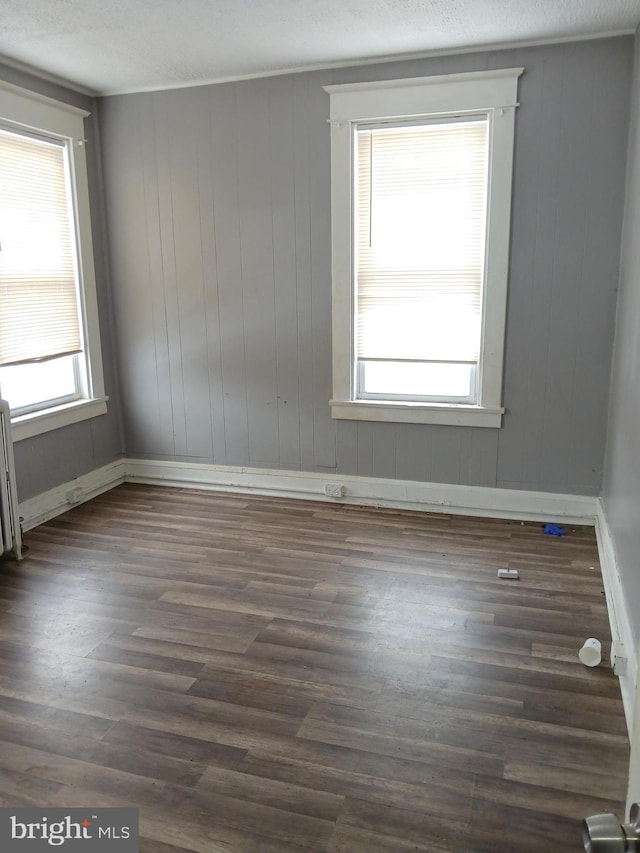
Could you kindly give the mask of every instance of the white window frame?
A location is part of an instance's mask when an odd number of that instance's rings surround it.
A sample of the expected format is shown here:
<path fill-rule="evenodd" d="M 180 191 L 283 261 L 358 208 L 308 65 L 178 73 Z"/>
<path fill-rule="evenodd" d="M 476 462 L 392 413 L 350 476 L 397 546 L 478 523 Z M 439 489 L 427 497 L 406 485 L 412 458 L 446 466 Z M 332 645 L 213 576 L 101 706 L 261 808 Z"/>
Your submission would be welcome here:
<path fill-rule="evenodd" d="M 365 83 L 324 86 L 330 97 L 331 151 L 332 280 L 333 396 L 330 402 L 332 417 L 341 419 L 493 427 L 502 426 L 502 393 L 508 274 L 515 115 L 518 79 L 523 72 L 523 67 L 496 70 Z M 484 114 L 489 118 L 489 167 L 485 269 L 482 305 L 482 328 L 477 380 L 477 403 L 356 400 L 354 289 L 354 136 L 357 125 L 387 120 L 430 119 L 457 115 Z"/>
<path fill-rule="evenodd" d="M 107 413 L 107 399 L 105 395 L 98 311 L 84 132 L 84 120 L 90 113 L 77 107 L 60 102 L 0 80 L 0 121 L 8 128 L 17 131 L 36 132 L 65 141 L 68 145 L 77 242 L 80 307 L 83 332 L 84 356 L 86 360 L 86 385 L 81 399 L 12 417 L 12 438 L 16 441 Z"/>

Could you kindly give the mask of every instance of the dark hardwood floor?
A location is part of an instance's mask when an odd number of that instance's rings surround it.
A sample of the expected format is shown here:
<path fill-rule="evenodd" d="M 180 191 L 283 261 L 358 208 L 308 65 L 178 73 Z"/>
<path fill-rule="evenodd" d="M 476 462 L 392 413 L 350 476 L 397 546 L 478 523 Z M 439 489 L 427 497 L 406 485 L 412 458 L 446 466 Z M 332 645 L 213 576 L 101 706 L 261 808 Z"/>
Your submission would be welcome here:
<path fill-rule="evenodd" d="M 328 851 L 345 853 L 581 851 L 580 818 L 606 809 L 623 815 L 629 745 L 617 681 L 606 661 L 594 670 L 581 666 L 576 653 L 586 636 L 608 637 L 608 624 L 593 530 L 571 527 L 563 539 L 543 535 L 541 525 L 124 485 L 28 533 L 26 561 L 0 565 L 0 805 L 139 806 L 143 853 Z M 495 572 L 505 566 L 519 569 L 521 581 L 498 580 Z"/>

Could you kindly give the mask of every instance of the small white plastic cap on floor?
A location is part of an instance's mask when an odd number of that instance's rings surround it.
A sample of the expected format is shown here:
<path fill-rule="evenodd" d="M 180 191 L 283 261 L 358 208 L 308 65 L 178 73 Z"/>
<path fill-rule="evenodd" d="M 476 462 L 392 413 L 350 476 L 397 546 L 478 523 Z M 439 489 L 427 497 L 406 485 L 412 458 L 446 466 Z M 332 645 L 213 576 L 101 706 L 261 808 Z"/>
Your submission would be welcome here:
<path fill-rule="evenodd" d="M 602 655 L 601 644 L 599 640 L 595 638 L 588 638 L 578 653 L 578 655 L 580 660 L 585 666 L 594 667 L 600 664 Z"/>

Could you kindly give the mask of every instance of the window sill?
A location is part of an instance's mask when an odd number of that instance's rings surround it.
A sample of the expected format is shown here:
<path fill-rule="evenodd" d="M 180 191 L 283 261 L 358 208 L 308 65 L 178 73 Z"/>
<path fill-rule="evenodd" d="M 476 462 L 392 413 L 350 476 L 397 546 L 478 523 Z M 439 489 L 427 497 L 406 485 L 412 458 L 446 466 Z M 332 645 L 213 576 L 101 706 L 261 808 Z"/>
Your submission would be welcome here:
<path fill-rule="evenodd" d="M 15 442 L 88 419 L 106 414 L 108 397 L 101 397 L 88 400 L 82 400 L 12 418 L 11 423 L 12 440 Z"/>
<path fill-rule="evenodd" d="M 332 418 L 339 419 L 392 422 L 399 423 L 435 424 L 455 426 L 468 426 L 498 428 L 502 426 L 503 407 L 486 407 L 460 404 L 416 403 L 403 403 L 375 401 L 342 401 L 330 400 Z"/>

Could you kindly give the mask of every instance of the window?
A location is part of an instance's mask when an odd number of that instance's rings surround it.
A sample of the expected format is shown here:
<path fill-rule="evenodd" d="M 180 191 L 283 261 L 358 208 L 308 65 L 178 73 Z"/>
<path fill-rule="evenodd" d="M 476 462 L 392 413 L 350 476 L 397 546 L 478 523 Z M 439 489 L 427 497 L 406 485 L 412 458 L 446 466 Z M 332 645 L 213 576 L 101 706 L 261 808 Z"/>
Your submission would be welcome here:
<path fill-rule="evenodd" d="M 326 87 L 331 99 L 332 155 L 333 395 L 332 416 L 339 418 L 499 427 L 503 411 L 501 403 L 514 125 L 518 77 L 523 69 L 506 70 Z"/>
<path fill-rule="evenodd" d="M 106 412 L 101 362 L 84 146 L 83 118 L 87 113 L 3 83 L 0 87 L 0 305 L 0 395 L 10 403 L 14 438 L 18 439 Z"/>

